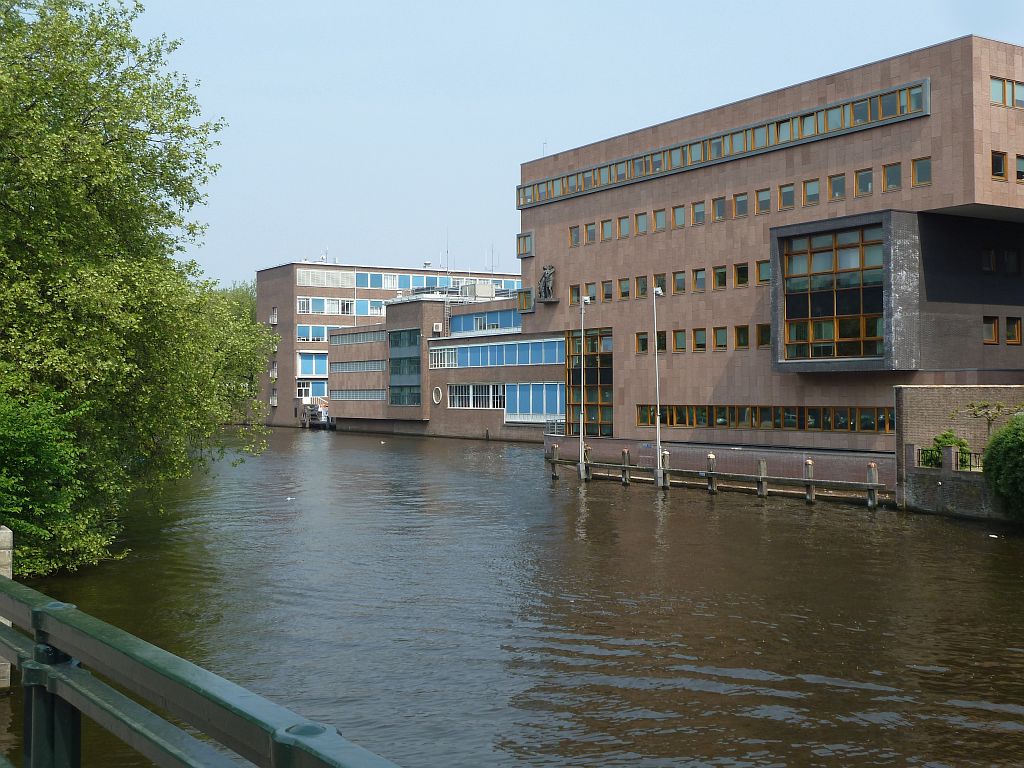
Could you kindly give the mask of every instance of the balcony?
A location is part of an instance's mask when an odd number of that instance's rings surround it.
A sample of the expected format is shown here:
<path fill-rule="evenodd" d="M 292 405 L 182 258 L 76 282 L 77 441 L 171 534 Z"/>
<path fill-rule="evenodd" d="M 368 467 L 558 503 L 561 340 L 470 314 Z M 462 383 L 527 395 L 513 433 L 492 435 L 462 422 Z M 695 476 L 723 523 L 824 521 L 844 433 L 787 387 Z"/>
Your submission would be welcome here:
<path fill-rule="evenodd" d="M 269 324 L 272 326 L 276 326 L 278 323 L 278 312 L 272 312 L 269 317 Z"/>
<path fill-rule="evenodd" d="M 278 405 L 278 396 L 276 395 L 271 395 L 269 399 L 269 403 L 271 407 L 277 407 Z"/>

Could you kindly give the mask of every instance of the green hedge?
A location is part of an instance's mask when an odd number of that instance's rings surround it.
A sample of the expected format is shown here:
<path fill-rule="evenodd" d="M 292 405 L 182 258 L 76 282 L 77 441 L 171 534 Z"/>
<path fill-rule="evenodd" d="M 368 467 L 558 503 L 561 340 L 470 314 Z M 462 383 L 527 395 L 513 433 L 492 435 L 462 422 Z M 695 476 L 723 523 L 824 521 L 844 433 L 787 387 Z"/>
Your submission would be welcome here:
<path fill-rule="evenodd" d="M 1024 413 L 1018 413 L 1009 422 L 992 436 L 985 453 L 984 472 L 986 478 L 995 492 L 1000 498 L 1008 514 L 1018 519 L 1024 520 Z"/>

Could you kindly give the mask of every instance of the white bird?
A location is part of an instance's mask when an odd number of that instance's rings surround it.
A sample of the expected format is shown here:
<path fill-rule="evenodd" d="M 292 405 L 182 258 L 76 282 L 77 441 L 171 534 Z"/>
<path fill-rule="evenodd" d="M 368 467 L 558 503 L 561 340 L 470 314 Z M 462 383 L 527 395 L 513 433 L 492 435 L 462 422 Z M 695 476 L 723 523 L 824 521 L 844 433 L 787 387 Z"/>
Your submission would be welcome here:
<path fill-rule="evenodd" d="M 987 535 L 991 538 L 999 538 L 999 536 L 995 534 L 989 534 Z"/>
<path fill-rule="evenodd" d="M 386 444 L 384 440 L 381 440 L 380 443 L 381 445 L 385 445 Z"/>
<path fill-rule="evenodd" d="M 288 496 L 288 497 L 284 500 L 289 501 L 295 500 L 295 497 Z"/>

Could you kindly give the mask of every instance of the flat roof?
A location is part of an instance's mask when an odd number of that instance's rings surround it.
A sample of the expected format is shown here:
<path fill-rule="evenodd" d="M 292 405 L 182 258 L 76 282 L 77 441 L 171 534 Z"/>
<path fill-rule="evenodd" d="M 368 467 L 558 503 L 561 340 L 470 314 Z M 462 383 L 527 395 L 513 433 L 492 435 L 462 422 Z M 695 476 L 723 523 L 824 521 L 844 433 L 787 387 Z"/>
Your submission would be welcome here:
<path fill-rule="evenodd" d="M 520 278 L 522 273 L 516 273 L 479 270 L 449 270 L 438 267 L 411 267 L 387 265 L 346 264 L 322 261 L 299 260 L 286 262 L 257 270 L 257 274 L 261 272 L 293 266 L 351 270 L 403 272 L 457 276 L 462 277 L 491 278 Z"/>

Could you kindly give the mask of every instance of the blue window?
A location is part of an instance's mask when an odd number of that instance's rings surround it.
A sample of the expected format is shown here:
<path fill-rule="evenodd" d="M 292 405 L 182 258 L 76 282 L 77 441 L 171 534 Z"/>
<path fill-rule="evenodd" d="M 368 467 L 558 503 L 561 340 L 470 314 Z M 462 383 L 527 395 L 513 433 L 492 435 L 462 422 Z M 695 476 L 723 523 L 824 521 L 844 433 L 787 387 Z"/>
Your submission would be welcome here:
<path fill-rule="evenodd" d="M 311 311 L 314 313 L 324 313 L 325 309 L 325 300 L 322 298 L 313 298 L 311 301 Z"/>
<path fill-rule="evenodd" d="M 531 388 L 529 384 L 519 385 L 519 413 L 531 413 Z"/>
<path fill-rule="evenodd" d="M 514 281 L 510 280 L 504 280 L 503 283 L 503 289 L 510 290 L 514 289 L 515 285 Z"/>
<path fill-rule="evenodd" d="M 463 317 L 459 315 L 455 315 L 451 317 L 450 324 L 450 329 L 452 333 L 457 333 L 462 331 L 463 327 Z"/>
<path fill-rule="evenodd" d="M 437 287 L 438 282 L 438 278 L 435 276 L 426 276 L 426 287 Z"/>
<path fill-rule="evenodd" d="M 518 414 L 518 385 L 512 384 L 508 384 L 506 387 L 506 412 L 510 414 Z"/>
<path fill-rule="evenodd" d="M 383 282 L 383 275 L 380 273 L 370 273 L 369 278 L 370 283 L 369 286 L 371 288 L 382 288 Z"/>
<path fill-rule="evenodd" d="M 504 346 L 505 364 L 510 366 L 517 365 L 517 344 L 505 344 Z"/>
<path fill-rule="evenodd" d="M 357 272 L 356 277 L 356 286 L 359 287 L 365 288 L 369 287 L 369 277 L 368 273 L 362 272 Z"/>
<path fill-rule="evenodd" d="M 310 325 L 297 325 L 297 330 L 296 339 L 299 341 L 308 341 L 310 337 Z"/>
<path fill-rule="evenodd" d="M 545 385 L 541 384 L 532 384 L 531 387 L 532 404 L 531 413 L 536 414 L 544 414 L 544 389 Z"/>
<path fill-rule="evenodd" d="M 424 276 L 420 275 L 413 275 L 412 278 L 412 288 L 421 288 L 425 287 L 425 280 Z"/>
<path fill-rule="evenodd" d="M 530 343 L 531 349 L 531 364 L 535 365 L 543 363 L 543 343 L 538 341 Z"/>
<path fill-rule="evenodd" d="M 559 342 L 553 341 L 545 341 L 543 344 L 543 362 L 546 364 L 553 364 L 558 362 L 558 350 Z"/>
<path fill-rule="evenodd" d="M 327 375 L 327 353 L 300 353 L 300 375 Z"/>
<path fill-rule="evenodd" d="M 400 274 L 398 277 L 398 285 L 399 289 L 407 289 L 411 288 L 411 276 L 406 274 Z"/>
<path fill-rule="evenodd" d="M 442 276 L 438 278 L 438 286 L 444 288 L 450 287 L 451 279 L 447 276 Z"/>
<path fill-rule="evenodd" d="M 327 397 L 327 381 L 323 380 L 319 380 L 310 382 L 311 388 L 311 395 L 315 397 Z"/>
<path fill-rule="evenodd" d="M 485 316 L 485 327 L 490 327 L 496 324 L 499 328 L 502 327 L 501 322 L 501 313 L 497 311 L 487 312 Z"/>
<path fill-rule="evenodd" d="M 356 315 L 361 316 L 367 316 L 369 313 L 369 300 L 356 300 Z"/>
<path fill-rule="evenodd" d="M 459 347 L 457 350 L 457 367 L 469 367 L 469 347 Z"/>
<path fill-rule="evenodd" d="M 505 345 L 497 344 L 499 345 L 493 345 L 491 358 L 492 360 L 492 365 L 499 366 L 505 366 Z"/>
<path fill-rule="evenodd" d="M 501 312 L 502 318 L 501 323 L 502 327 L 509 328 L 516 328 L 521 327 L 521 319 L 518 313 L 514 310 L 506 310 Z"/>
<path fill-rule="evenodd" d="M 558 388 L 557 413 L 563 415 L 566 413 L 565 384 L 557 384 Z"/>
<path fill-rule="evenodd" d="M 372 311 L 373 309 L 373 314 L 380 314 L 383 306 L 383 300 L 370 300 L 370 307 Z"/>
<path fill-rule="evenodd" d="M 321 340 L 326 340 L 326 326 L 311 326 L 310 329 L 311 335 L 311 339 Z"/>
<path fill-rule="evenodd" d="M 558 384 L 545 384 L 545 404 L 544 413 L 551 415 L 559 413 L 558 406 Z"/>
<path fill-rule="evenodd" d="M 470 367 L 477 367 L 481 366 L 481 347 L 477 346 L 470 347 Z"/>

